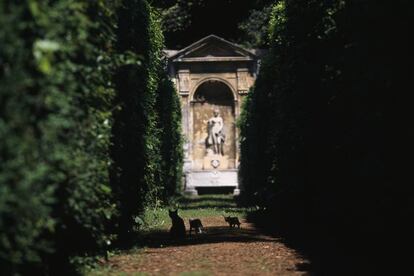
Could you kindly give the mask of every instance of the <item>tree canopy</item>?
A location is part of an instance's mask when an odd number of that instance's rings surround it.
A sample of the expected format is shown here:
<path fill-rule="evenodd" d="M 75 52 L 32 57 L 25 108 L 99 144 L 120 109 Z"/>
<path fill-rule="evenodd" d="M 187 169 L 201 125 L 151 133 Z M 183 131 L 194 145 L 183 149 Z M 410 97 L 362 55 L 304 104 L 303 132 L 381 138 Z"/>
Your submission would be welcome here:
<path fill-rule="evenodd" d="M 244 44 L 248 46 L 263 46 L 261 35 L 265 33 L 263 30 L 267 24 L 266 19 L 270 9 L 266 8 L 274 1 L 268 0 L 192 0 L 188 1 L 184 0 L 176 0 L 172 1 L 160 0 L 154 0 L 154 5 L 161 9 L 164 17 L 163 22 L 163 26 L 166 37 L 166 46 L 173 49 L 179 49 L 189 45 L 189 44 L 211 34 L 217 35 L 231 41 Z"/>

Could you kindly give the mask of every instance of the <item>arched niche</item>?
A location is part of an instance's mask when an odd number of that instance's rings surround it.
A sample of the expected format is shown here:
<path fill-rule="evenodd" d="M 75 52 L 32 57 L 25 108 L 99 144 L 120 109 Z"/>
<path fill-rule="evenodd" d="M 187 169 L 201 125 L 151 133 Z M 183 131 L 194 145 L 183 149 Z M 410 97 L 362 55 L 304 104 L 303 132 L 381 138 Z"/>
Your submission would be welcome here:
<path fill-rule="evenodd" d="M 236 139 L 235 116 L 235 98 L 234 93 L 230 86 L 223 81 L 215 79 L 210 79 L 204 81 L 197 86 L 192 96 L 191 106 L 192 112 L 192 128 L 193 132 L 192 143 L 192 151 L 193 169 L 198 170 L 226 170 L 235 168 L 236 158 Z M 211 143 L 211 139 L 209 135 L 209 120 L 211 126 L 211 119 L 215 118 L 214 111 L 220 112 L 216 117 L 221 117 L 223 123 L 223 127 L 221 132 L 223 140 L 221 148 L 222 152 L 217 152 L 215 147 Z"/>

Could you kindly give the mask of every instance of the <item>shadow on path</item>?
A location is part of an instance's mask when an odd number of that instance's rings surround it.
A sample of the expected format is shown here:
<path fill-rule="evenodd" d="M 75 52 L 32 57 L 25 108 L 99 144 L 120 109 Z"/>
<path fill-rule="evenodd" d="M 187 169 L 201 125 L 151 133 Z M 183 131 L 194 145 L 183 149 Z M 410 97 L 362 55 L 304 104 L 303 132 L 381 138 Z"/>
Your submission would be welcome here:
<path fill-rule="evenodd" d="M 169 234 L 168 230 L 151 232 L 144 235 L 141 238 L 138 242 L 140 246 L 144 246 L 154 248 L 174 246 L 185 246 L 199 244 L 205 244 L 229 242 L 274 242 L 279 240 L 276 238 L 262 235 L 254 229 L 250 228 L 231 228 L 223 226 L 212 226 L 208 227 L 205 227 L 205 232 L 197 235 L 193 234 L 189 237 L 188 233 L 186 238 L 178 240 L 171 240 Z"/>
<path fill-rule="evenodd" d="M 306 258 L 309 262 L 299 264 L 295 265 L 298 271 L 305 271 L 313 275 L 336 275 L 340 276 L 361 275 L 365 276 L 376 275 L 409 275 L 400 272 L 404 262 L 392 264 L 394 256 L 397 252 L 387 250 L 383 240 L 391 238 L 390 236 L 374 237 L 359 237 L 358 239 L 344 232 L 342 236 L 335 236 L 326 228 L 309 224 L 302 227 L 291 228 L 281 226 L 276 216 L 258 212 L 252 213 L 247 216 L 247 220 L 252 223 L 260 232 L 274 237 L 278 237 L 280 241 Z M 368 241 L 373 239 L 377 241 L 372 244 Z M 312 231 L 312 229 L 318 229 L 318 231 Z"/>

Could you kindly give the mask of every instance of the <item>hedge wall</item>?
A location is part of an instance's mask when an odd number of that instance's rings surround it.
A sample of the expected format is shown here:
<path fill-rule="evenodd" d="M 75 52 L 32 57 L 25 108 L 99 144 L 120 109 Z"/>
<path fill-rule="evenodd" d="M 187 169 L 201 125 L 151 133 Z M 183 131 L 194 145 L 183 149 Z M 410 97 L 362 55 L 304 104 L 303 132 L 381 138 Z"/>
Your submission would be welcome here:
<path fill-rule="evenodd" d="M 118 40 L 117 49 L 119 53 L 128 53 L 133 61 L 119 67 L 115 77 L 117 95 L 116 102 L 119 108 L 114 117 L 112 157 L 114 161 L 112 180 L 120 211 L 117 226 L 122 244 L 129 244 L 134 235 L 140 215 L 147 206 L 157 206 L 167 201 L 169 196 L 174 195 L 181 180 L 182 161 L 181 130 L 179 126 L 181 118 L 178 96 L 166 75 L 163 52 L 164 43 L 159 20 L 160 16 L 149 5 L 146 1 L 127 1 L 119 10 L 119 25 L 117 31 Z"/>
<path fill-rule="evenodd" d="M 35 264 L 41 270 L 53 271 L 58 265 L 63 271 L 68 265 L 69 257 L 98 250 L 109 240 L 104 226 L 111 217 L 113 210 L 110 201 L 110 188 L 108 178 L 110 123 L 110 103 L 114 93 L 107 83 L 109 72 L 107 61 L 111 45 L 111 30 L 101 31 L 100 27 L 108 23 L 112 15 L 107 8 L 97 2 L 49 1 L 3 1 L 0 10 L 2 23 L 1 36 L 2 45 L 1 58 L 1 170 L 0 176 L 1 186 L 0 222 L 1 234 L 1 265 L 5 273 L 18 272 L 26 264 Z"/>
<path fill-rule="evenodd" d="M 0 125 L 0 269 L 2 274 L 74 274 L 77 263 L 85 261 L 85 257 L 105 253 L 112 241 L 124 241 L 137 227 L 136 218 L 144 208 L 165 197 L 163 192 L 179 182 L 163 182 L 166 175 L 180 175 L 181 149 L 170 145 L 172 136 L 179 144 L 180 130 L 177 124 L 180 115 L 173 88 L 166 80 L 162 55 L 163 39 L 156 16 L 146 1 L 83 1 L 69 0 L 47 1 L 5 1 L 0 2 Z M 173 121 L 169 127 L 165 117 L 160 126 L 159 110 L 163 110 L 163 116 L 170 116 Z M 166 95 L 164 103 L 156 94 L 162 91 Z"/>
<path fill-rule="evenodd" d="M 306 240 L 322 251 L 325 243 L 330 246 L 325 252 L 336 250 L 347 252 L 357 249 L 353 256 L 367 269 L 378 263 L 378 272 L 398 255 L 385 257 L 381 252 L 395 252 L 396 244 L 408 243 L 413 226 L 409 219 L 414 213 L 412 186 L 398 180 L 404 173 L 405 165 L 400 161 L 408 144 L 404 137 L 409 128 L 405 121 L 409 115 L 403 95 L 398 92 L 409 85 L 411 68 L 407 58 L 411 55 L 410 44 L 407 39 L 408 27 L 412 22 L 408 13 L 408 1 L 398 1 L 391 5 L 376 1 L 307 1 L 285 0 L 274 4 L 269 30 L 272 44 L 269 55 L 265 59 L 253 92 L 246 103 L 243 112 L 241 150 L 241 175 L 246 197 L 250 202 L 266 208 L 269 216 L 276 219 L 275 224 L 283 228 L 286 234 L 295 236 L 296 240 Z M 381 239 L 391 235 L 393 240 Z M 348 269 L 355 268 L 351 262 Z"/>

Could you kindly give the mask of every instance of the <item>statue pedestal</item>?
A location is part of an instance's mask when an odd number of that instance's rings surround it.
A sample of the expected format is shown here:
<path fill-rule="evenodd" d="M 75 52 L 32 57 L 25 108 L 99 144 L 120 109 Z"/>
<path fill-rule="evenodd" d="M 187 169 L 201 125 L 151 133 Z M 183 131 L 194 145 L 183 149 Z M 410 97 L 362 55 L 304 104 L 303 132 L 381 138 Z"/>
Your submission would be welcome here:
<path fill-rule="evenodd" d="M 186 195 L 193 196 L 198 196 L 198 192 L 195 187 L 187 187 L 184 192 L 185 192 Z"/>
<path fill-rule="evenodd" d="M 191 171 L 187 172 L 186 177 L 186 182 L 185 193 L 191 195 L 197 195 L 197 189 L 195 188 L 202 187 L 234 187 L 234 195 L 237 195 L 241 192 L 238 188 L 238 177 L 236 169 L 220 170 L 198 171 Z"/>

